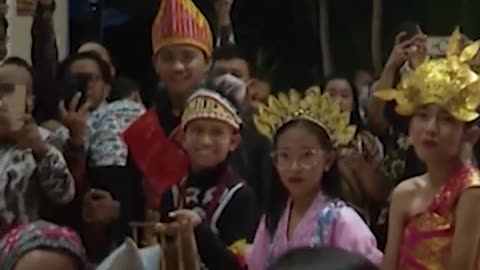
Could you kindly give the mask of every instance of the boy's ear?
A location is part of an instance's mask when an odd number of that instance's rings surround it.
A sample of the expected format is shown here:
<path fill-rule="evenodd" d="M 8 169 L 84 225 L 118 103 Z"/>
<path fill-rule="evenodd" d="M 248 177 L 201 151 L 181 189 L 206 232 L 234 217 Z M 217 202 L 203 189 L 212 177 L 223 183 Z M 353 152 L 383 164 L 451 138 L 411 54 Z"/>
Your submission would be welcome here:
<path fill-rule="evenodd" d="M 231 140 L 229 149 L 231 153 L 232 152 L 235 151 L 238 147 L 241 141 L 241 136 L 239 132 L 238 132 L 233 135 Z"/>

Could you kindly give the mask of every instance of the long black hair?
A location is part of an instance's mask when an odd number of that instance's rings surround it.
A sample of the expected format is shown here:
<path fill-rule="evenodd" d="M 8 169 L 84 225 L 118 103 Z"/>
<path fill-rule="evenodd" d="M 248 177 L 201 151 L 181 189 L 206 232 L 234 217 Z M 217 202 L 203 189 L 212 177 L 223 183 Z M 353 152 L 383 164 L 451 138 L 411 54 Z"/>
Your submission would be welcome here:
<path fill-rule="evenodd" d="M 378 270 L 380 269 L 367 259 L 360 255 L 342 249 L 330 247 L 305 247 L 291 250 L 282 256 L 267 269 L 270 270 L 315 270 L 319 269 L 332 270 Z"/>
<path fill-rule="evenodd" d="M 276 168 L 272 165 L 272 180 L 270 183 L 270 191 L 267 200 L 265 220 L 267 229 L 270 235 L 273 237 L 282 214 L 285 209 L 289 194 L 287 190 L 281 181 Z M 282 126 L 276 133 L 274 137 L 273 144 L 275 150 L 277 147 L 278 137 L 288 130 L 295 127 L 301 127 L 317 137 L 319 143 L 322 149 L 329 151 L 334 151 L 333 145 L 326 131 L 316 124 L 310 121 L 302 119 L 296 119 Z M 319 188 L 327 195 L 331 197 L 340 197 L 339 173 L 336 164 L 333 164 L 329 171 L 324 174 Z"/>
<path fill-rule="evenodd" d="M 360 111 L 359 95 L 358 90 L 350 77 L 345 74 L 339 73 L 338 74 L 334 74 L 325 78 L 325 79 L 321 81 L 320 86 L 322 91 L 324 92 L 327 85 L 330 81 L 335 80 L 345 80 L 349 84 L 352 91 L 352 96 L 353 100 L 352 109 L 350 116 L 350 124 L 357 126 L 357 133 L 365 129 L 361 116 Z"/>

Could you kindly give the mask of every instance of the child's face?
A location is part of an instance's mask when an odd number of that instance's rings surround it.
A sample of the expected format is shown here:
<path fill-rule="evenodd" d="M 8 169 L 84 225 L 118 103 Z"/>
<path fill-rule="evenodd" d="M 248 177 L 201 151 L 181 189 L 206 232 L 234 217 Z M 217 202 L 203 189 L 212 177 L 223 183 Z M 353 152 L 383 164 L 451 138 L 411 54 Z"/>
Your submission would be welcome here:
<path fill-rule="evenodd" d="M 188 153 L 192 167 L 199 170 L 216 166 L 225 160 L 230 152 L 234 151 L 240 142 L 240 135 L 230 126 L 220 121 L 211 119 L 198 119 L 191 122 L 186 126 L 185 135 L 184 148 Z"/>
<path fill-rule="evenodd" d="M 448 160 L 460 156 L 464 144 L 471 139 L 471 132 L 465 125 L 465 123 L 456 119 L 449 113 L 441 107 L 435 104 L 431 104 L 418 109 L 410 121 L 409 135 L 416 153 L 421 160 L 426 162 L 431 161 L 438 161 L 439 159 Z"/>
<path fill-rule="evenodd" d="M 23 256 L 15 266 L 14 270 L 35 270 L 39 269 L 60 270 L 79 270 L 78 266 L 72 258 L 68 256 L 58 252 L 46 251 L 40 250 L 36 250 L 28 253 Z"/>
<path fill-rule="evenodd" d="M 289 192 L 291 196 L 299 198 L 317 193 L 324 173 L 329 170 L 333 162 L 333 155 L 322 148 L 319 142 L 319 138 L 310 131 L 301 126 L 292 126 L 278 135 L 276 149 L 273 155 L 274 161 L 279 175 L 283 184 Z"/>
<path fill-rule="evenodd" d="M 353 109 L 354 103 L 353 90 L 348 81 L 344 79 L 334 79 L 329 81 L 325 87 L 325 91 L 331 96 L 334 101 L 338 103 L 342 111 L 347 112 L 351 112 Z"/>

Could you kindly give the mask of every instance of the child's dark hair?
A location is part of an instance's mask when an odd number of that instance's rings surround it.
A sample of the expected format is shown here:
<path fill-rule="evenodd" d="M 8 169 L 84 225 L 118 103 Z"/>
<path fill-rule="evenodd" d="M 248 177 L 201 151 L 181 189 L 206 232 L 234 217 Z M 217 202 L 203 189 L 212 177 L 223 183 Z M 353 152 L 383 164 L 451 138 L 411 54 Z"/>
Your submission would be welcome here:
<path fill-rule="evenodd" d="M 267 200 L 266 217 L 266 226 L 269 233 L 272 237 L 276 231 L 278 223 L 286 205 L 289 195 L 287 190 L 281 181 L 276 169 L 272 166 L 273 174 L 270 188 L 270 192 Z M 290 122 L 281 127 L 275 134 L 273 144 L 275 150 L 277 146 L 278 137 L 290 128 L 301 127 L 317 137 L 318 142 L 323 149 L 327 151 L 333 151 L 333 145 L 326 131 L 321 127 L 310 121 L 302 119 L 298 119 Z M 335 198 L 340 197 L 339 173 L 336 164 L 333 164 L 329 171 L 324 173 L 320 186 L 320 189 L 327 195 Z"/>
<path fill-rule="evenodd" d="M 241 49 L 238 45 L 230 43 L 223 45 L 215 49 L 213 53 L 213 59 L 214 61 L 219 60 L 229 60 L 237 58 L 246 60 L 246 58 L 243 53 Z"/>
<path fill-rule="evenodd" d="M 23 68 L 29 73 L 33 81 L 34 76 L 34 72 L 32 67 L 27 61 L 22 58 L 18 57 L 9 57 L 0 65 L 3 66 L 12 65 L 17 66 Z"/>
<path fill-rule="evenodd" d="M 293 249 L 282 256 L 273 263 L 267 270 L 315 270 L 319 269 L 332 270 L 378 270 L 380 269 L 367 259 L 360 255 L 342 249 L 330 247 L 313 248 L 311 247 L 305 247 L 303 248 Z"/>
<path fill-rule="evenodd" d="M 215 92 L 219 94 L 224 98 L 236 109 L 238 115 L 239 114 L 240 116 L 241 110 L 241 104 L 239 102 L 235 97 L 235 92 L 231 90 L 231 85 L 224 81 L 218 81 L 214 79 L 216 78 L 209 78 L 200 88 L 200 89 L 204 89 Z"/>
<path fill-rule="evenodd" d="M 349 76 L 345 74 L 339 73 L 327 77 L 321 82 L 320 86 L 323 92 L 324 90 L 325 92 L 325 88 L 330 81 L 335 80 L 345 80 L 350 86 L 352 90 L 352 95 L 353 99 L 352 110 L 350 116 L 350 124 L 355 125 L 357 128 L 357 132 L 359 132 L 365 129 L 360 113 L 360 107 L 358 90 L 353 82 Z"/>
<path fill-rule="evenodd" d="M 70 73 L 70 69 L 71 65 L 77 61 L 82 60 L 90 60 L 94 61 L 98 65 L 102 78 L 107 84 L 111 85 L 113 80 L 110 70 L 109 66 L 97 53 L 93 52 L 82 52 L 70 56 L 60 63 L 57 74 L 57 79 L 63 82 L 67 78 Z"/>
<path fill-rule="evenodd" d="M 134 81 L 128 78 L 124 77 L 117 77 L 112 84 L 112 87 L 111 92 L 107 100 L 108 102 L 112 102 L 130 97 L 132 94 L 140 90 L 139 85 Z"/>

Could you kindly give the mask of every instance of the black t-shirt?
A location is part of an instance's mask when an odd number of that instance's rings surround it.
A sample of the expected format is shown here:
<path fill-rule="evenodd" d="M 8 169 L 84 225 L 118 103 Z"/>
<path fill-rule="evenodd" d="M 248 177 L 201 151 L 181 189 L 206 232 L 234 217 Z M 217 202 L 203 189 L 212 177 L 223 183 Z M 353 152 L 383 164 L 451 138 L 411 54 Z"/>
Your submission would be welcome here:
<path fill-rule="evenodd" d="M 224 174 L 228 168 L 227 161 L 221 165 L 215 168 L 196 174 L 190 174 L 188 178 L 182 184 L 175 186 L 163 196 L 161 203 L 161 216 L 164 221 L 167 218 L 169 213 L 177 208 L 180 194 L 185 194 L 185 203 L 184 208 L 193 210 L 203 217 L 203 221 L 195 230 L 195 236 L 200 256 L 203 264 L 210 270 L 241 269 L 236 257 L 229 251 L 228 247 L 237 241 L 251 239 L 256 229 L 256 211 L 255 196 L 253 190 L 246 184 L 230 173 Z M 208 216 L 209 210 L 217 188 L 224 188 L 221 197 L 210 216 Z M 220 180 L 224 177 L 226 177 L 225 185 L 219 185 Z"/>

